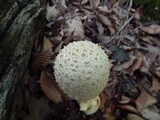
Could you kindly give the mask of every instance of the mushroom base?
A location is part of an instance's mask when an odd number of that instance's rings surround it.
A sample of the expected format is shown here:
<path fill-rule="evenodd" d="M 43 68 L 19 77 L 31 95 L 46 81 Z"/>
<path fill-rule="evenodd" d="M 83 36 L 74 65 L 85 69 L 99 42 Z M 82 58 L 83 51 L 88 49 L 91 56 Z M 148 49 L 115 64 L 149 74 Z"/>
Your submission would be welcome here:
<path fill-rule="evenodd" d="M 83 111 L 86 115 L 90 115 L 95 113 L 99 108 L 100 104 L 100 97 L 98 96 L 94 98 L 85 102 L 81 102 L 79 103 L 80 109 L 80 111 Z"/>

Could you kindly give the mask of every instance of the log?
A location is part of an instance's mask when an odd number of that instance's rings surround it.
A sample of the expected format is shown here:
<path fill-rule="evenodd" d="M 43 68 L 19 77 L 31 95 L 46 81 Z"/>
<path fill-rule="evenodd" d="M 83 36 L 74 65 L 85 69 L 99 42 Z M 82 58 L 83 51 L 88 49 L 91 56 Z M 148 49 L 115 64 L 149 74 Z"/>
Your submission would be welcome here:
<path fill-rule="evenodd" d="M 28 0 L 23 7 L 22 9 L 17 2 L 9 2 L 10 9 L 9 10 L 3 10 L 3 12 L 0 12 L 0 27 L 1 25 L 0 32 L 0 120 L 15 120 L 16 118 L 16 114 L 18 106 L 18 101 L 17 101 L 24 86 L 24 82 L 27 75 L 29 61 L 33 45 L 37 35 L 37 31 L 41 28 L 45 21 L 45 10 L 46 2 L 48 1 L 38 0 Z M 2 0 L 0 3 L 1 6 L 3 2 L 3 0 Z M 4 11 L 8 11 L 4 15 Z M 9 0 L 7 0 L 6 4 L 7 5 Z"/>

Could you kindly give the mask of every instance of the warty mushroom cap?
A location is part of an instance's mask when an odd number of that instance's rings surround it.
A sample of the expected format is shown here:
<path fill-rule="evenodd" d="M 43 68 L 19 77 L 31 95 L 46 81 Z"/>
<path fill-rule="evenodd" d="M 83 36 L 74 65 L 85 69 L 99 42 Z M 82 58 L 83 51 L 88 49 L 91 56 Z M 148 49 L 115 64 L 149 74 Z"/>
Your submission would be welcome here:
<path fill-rule="evenodd" d="M 64 47 L 55 58 L 54 67 L 54 72 L 55 78 L 59 85 L 62 90 L 66 93 L 68 97 L 72 99 L 76 99 L 79 102 L 84 102 L 92 99 L 99 95 L 103 90 L 105 87 L 107 83 L 110 71 L 111 65 L 109 61 L 108 57 L 103 49 L 97 44 L 95 44 L 89 41 L 75 41 Z"/>

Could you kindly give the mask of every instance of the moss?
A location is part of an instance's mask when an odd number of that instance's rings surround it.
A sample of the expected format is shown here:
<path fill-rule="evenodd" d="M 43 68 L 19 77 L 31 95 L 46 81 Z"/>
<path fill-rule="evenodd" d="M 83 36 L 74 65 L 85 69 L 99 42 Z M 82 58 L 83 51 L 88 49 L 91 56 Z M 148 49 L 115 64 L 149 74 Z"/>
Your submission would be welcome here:
<path fill-rule="evenodd" d="M 141 13 L 145 16 L 142 16 L 146 19 L 149 18 L 155 20 L 160 20 L 160 13 L 159 15 L 160 11 L 160 0 L 134 0 L 133 2 L 134 8 L 136 8 L 140 6 L 141 5 L 143 5 L 143 13 Z"/>

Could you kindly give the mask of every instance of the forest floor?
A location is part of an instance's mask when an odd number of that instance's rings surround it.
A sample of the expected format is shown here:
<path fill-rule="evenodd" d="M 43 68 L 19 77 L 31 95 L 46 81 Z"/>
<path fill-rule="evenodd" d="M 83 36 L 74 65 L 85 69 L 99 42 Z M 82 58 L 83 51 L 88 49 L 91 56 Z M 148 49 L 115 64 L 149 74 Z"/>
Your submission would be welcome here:
<path fill-rule="evenodd" d="M 129 120 L 141 120 L 145 119 L 150 120 L 159 120 L 160 116 L 160 40 L 160 25 L 152 20 L 148 21 L 142 21 L 142 7 L 135 9 L 132 8 L 132 0 L 125 2 L 116 2 L 116 0 L 111 1 L 99 0 L 80 0 L 74 0 L 66 2 L 63 0 L 57 4 L 54 0 L 50 0 L 50 2 L 47 6 L 46 13 L 46 20 L 43 28 L 39 30 L 34 46 L 30 64 L 30 69 L 21 98 L 22 100 L 20 109 L 17 115 L 20 120 L 96 120 L 120 120 L 124 119 Z M 81 40 L 88 40 L 100 45 L 106 52 L 113 66 L 112 66 L 108 83 L 104 91 L 100 94 L 101 102 L 99 110 L 94 114 L 90 115 L 86 115 L 82 112 L 80 112 L 78 104 L 75 100 L 69 100 L 58 87 L 55 81 L 52 67 L 55 56 L 58 54 L 59 50 L 71 42 Z"/>

